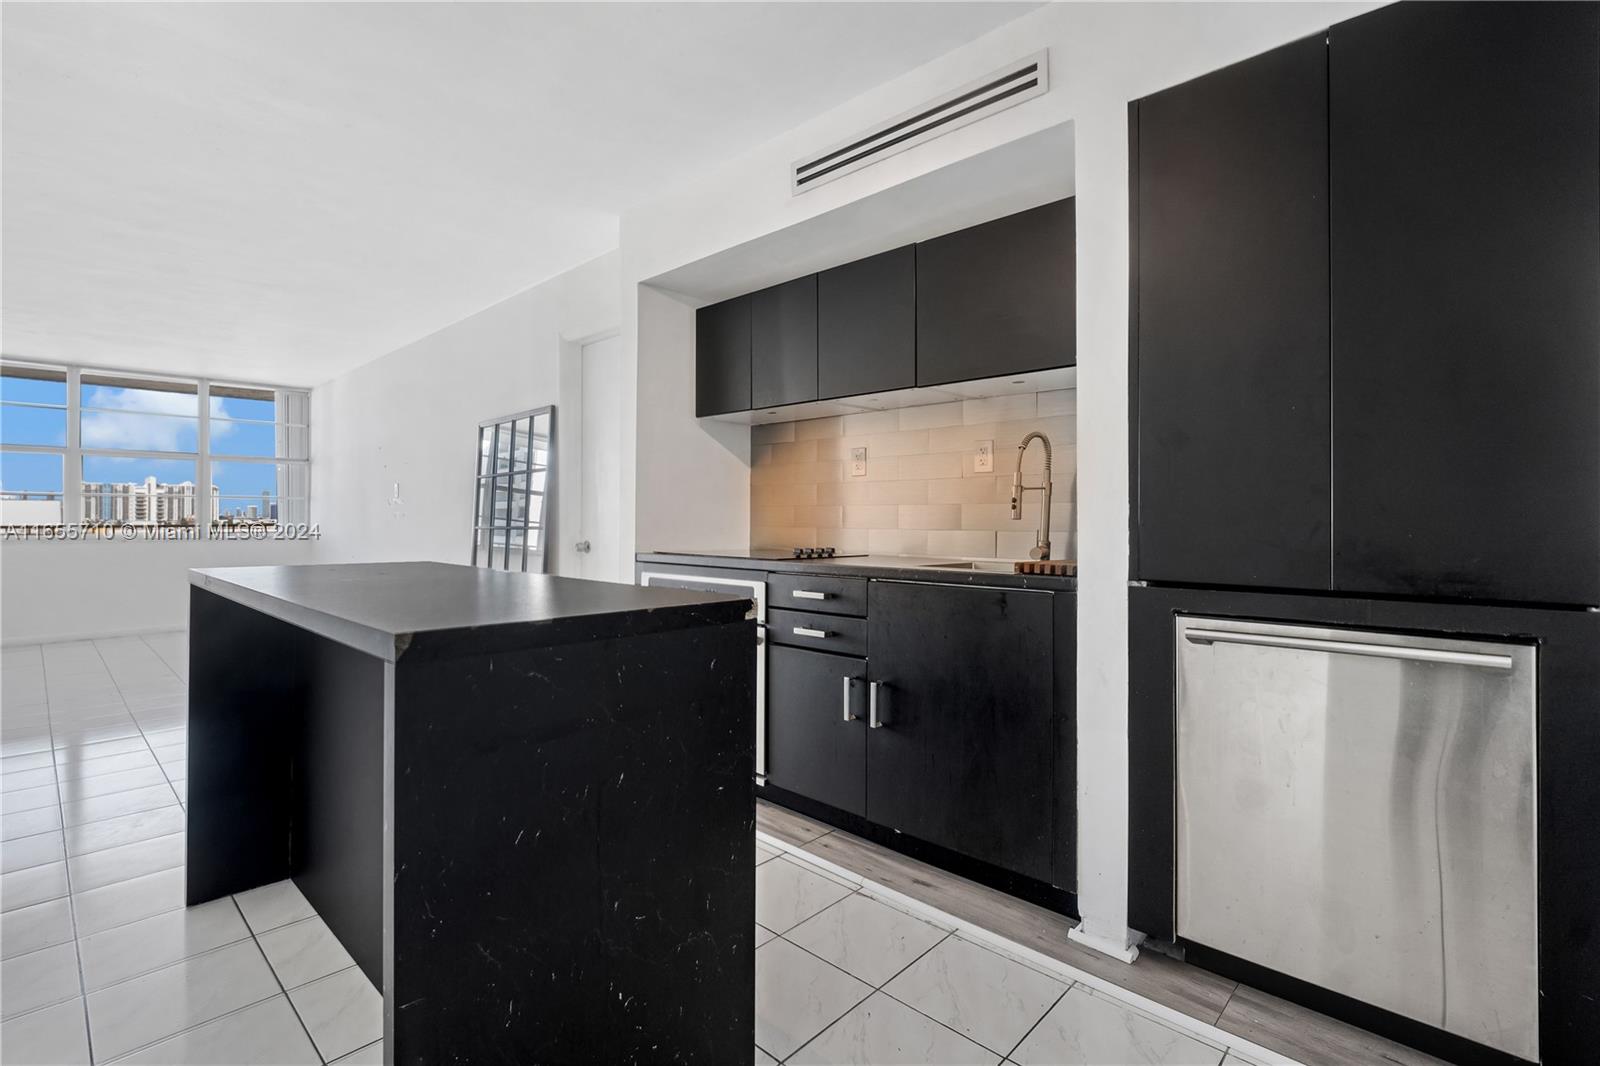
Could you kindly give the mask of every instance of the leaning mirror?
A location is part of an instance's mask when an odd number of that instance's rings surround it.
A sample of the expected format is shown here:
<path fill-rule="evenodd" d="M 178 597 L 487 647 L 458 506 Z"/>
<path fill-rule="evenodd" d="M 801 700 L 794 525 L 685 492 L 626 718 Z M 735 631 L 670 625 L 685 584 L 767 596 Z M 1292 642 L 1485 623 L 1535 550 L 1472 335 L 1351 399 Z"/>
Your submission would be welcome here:
<path fill-rule="evenodd" d="M 548 406 L 483 422 L 479 425 L 472 565 L 488 568 L 543 573 L 546 568 L 546 532 L 554 461 L 554 406 Z"/>

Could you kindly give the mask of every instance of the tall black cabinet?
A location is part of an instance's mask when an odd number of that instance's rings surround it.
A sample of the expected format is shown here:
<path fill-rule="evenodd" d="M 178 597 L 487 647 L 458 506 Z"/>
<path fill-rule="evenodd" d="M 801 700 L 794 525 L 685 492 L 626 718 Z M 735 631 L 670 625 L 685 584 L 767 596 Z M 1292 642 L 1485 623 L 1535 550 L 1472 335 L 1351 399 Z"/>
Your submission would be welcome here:
<path fill-rule="evenodd" d="M 1600 110 L 1600 4 L 1400 3 L 1331 28 L 1332 352 L 1334 586 L 1341 590 L 1600 605 Z"/>

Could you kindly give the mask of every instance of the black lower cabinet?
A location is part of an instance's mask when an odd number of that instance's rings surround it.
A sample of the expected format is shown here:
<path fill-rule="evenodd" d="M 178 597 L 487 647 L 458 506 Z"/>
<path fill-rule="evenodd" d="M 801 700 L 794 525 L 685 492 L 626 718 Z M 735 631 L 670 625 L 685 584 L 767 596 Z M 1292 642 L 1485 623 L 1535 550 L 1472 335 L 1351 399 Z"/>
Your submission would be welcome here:
<path fill-rule="evenodd" d="M 866 782 L 865 660 L 780 645 L 770 645 L 767 658 L 767 783 L 856 815 L 865 814 Z"/>
<path fill-rule="evenodd" d="M 877 717 L 866 731 L 866 815 L 872 822 L 1047 883 L 1052 878 L 1053 772 L 1053 602 L 1051 594 L 1024 590 L 874 581 L 869 590 L 868 646 L 871 684 L 876 687 Z"/>

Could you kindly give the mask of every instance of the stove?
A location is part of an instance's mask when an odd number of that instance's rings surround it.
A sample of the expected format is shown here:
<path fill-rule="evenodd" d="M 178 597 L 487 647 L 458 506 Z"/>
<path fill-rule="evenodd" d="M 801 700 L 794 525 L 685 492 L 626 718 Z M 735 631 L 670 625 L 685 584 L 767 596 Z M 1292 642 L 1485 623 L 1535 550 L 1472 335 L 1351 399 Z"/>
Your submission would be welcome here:
<path fill-rule="evenodd" d="M 776 560 L 791 559 L 799 559 L 806 560 L 863 557 L 866 553 L 841 552 L 833 547 L 825 546 L 803 546 L 786 549 L 779 548 L 767 549 L 751 549 L 747 555 L 751 558 Z"/>

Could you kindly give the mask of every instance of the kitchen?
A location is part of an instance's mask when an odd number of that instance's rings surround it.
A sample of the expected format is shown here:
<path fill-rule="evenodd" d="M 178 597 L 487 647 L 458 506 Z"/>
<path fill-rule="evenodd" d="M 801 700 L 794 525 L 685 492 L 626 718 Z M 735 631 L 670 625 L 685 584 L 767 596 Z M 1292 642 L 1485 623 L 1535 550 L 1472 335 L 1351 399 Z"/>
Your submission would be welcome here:
<path fill-rule="evenodd" d="M 656 80 L 659 110 L 638 99 L 572 140 L 612 163 L 613 228 L 564 245 L 555 226 L 520 232 L 519 272 L 407 301 L 422 311 L 362 358 L 276 371 L 193 361 L 128 372 L 196 377 L 184 405 L 198 406 L 195 483 L 239 459 L 226 448 L 237 381 L 279 380 L 277 423 L 280 490 L 252 516 L 307 503 L 326 536 L 294 545 L 4 543 L 6 1061 L 294 1061 L 581 1060 L 599 1032 L 611 1059 L 764 1062 L 1586 1062 L 1593 1056 L 1600 865 L 1584 815 L 1599 806 L 1600 710 L 1600 4 L 1392 4 L 711 5 L 633 9 L 674 47 L 649 50 L 609 12 L 515 4 L 500 12 L 119 14 L 152 56 L 183 18 L 309 20 L 264 48 L 298 57 L 289 40 L 459 40 L 440 92 L 511 78 L 490 41 L 547 41 L 546 64 L 611 39 L 642 68 L 677 49 L 704 77 Z M 5 439 L 6 452 L 90 462 L 99 363 L 8 326 L 5 411 L 61 409 L 66 445 Z M 466 278 L 505 248 L 438 200 L 409 208 L 479 242 L 434 254 Z M 389 128 L 455 114 L 434 144 L 500 143 L 469 98 Z M 886 52 L 840 49 L 837 92 L 797 57 L 882 38 Z M 37 51 L 77 33 L 40 29 L 8 10 L 7 38 Z M 181 89 L 250 69 L 241 61 L 174 78 Z M 463 181 L 455 202 L 493 204 L 522 178 L 495 191 Z M 64 489 L 15 501 L 88 514 Z M 527 266 L 547 239 L 570 259 Z"/>

